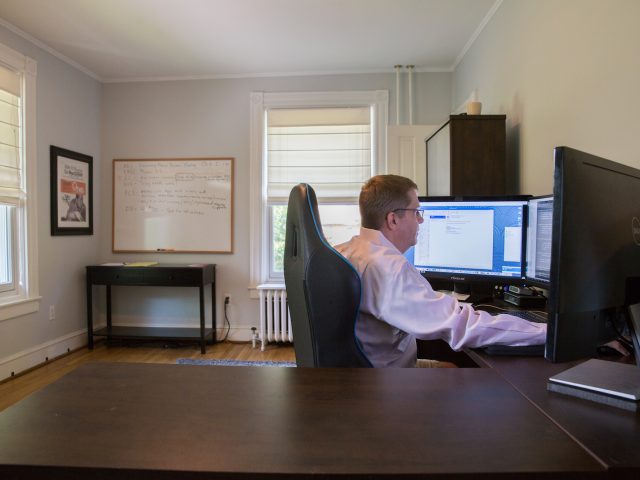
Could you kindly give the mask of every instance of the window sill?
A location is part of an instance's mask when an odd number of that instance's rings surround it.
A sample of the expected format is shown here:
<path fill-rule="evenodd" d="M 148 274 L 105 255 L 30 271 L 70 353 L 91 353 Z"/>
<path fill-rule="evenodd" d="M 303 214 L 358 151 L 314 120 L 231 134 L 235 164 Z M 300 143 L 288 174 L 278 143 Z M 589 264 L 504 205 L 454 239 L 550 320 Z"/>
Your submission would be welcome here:
<path fill-rule="evenodd" d="M 27 298 L 29 299 L 19 298 L 15 299 L 7 298 L 0 301 L 0 321 L 12 319 L 24 315 L 40 311 L 39 308 L 41 297 Z"/>

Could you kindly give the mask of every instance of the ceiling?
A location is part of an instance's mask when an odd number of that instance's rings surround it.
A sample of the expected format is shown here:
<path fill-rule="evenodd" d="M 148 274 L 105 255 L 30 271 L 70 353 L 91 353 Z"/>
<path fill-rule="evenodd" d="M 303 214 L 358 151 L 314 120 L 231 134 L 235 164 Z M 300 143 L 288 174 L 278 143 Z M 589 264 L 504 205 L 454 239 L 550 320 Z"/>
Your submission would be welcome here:
<path fill-rule="evenodd" d="M 392 72 L 394 65 L 415 65 L 415 71 L 451 71 L 503 0 L 0 0 L 0 24 L 6 27 L 103 82 L 185 78 L 222 78 L 300 74 Z"/>

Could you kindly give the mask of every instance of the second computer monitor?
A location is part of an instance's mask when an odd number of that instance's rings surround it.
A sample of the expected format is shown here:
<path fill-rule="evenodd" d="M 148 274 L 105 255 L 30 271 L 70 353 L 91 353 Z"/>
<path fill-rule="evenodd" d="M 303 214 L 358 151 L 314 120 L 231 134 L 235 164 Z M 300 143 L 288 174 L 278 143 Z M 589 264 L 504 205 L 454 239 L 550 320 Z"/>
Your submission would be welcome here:
<path fill-rule="evenodd" d="M 525 274 L 527 283 L 548 288 L 550 280 L 551 256 L 553 213 L 553 196 L 548 196 L 532 198 L 528 202 L 528 219 L 526 232 L 526 261 Z"/>
<path fill-rule="evenodd" d="M 524 277 L 524 249 L 523 226 L 526 225 L 526 213 L 527 197 L 497 197 L 479 199 L 440 197 L 420 197 L 420 209 L 424 211 L 424 221 L 420 227 L 416 246 L 406 254 L 409 259 L 419 271 L 429 278 L 471 283 L 488 280 L 497 283 L 520 283 Z"/>

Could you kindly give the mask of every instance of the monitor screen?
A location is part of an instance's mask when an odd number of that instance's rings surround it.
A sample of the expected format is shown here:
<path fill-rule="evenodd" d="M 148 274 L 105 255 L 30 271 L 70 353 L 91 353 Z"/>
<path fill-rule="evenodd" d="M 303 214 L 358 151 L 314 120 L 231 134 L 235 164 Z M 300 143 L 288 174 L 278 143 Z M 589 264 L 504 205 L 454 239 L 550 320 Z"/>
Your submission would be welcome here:
<path fill-rule="evenodd" d="M 548 286 L 550 279 L 551 257 L 552 226 L 553 218 L 553 196 L 545 196 L 530 199 L 527 204 L 528 208 L 528 216 L 526 234 L 526 263 L 525 276 L 528 284 L 533 284 L 544 287 Z"/>
<path fill-rule="evenodd" d="M 638 283 L 640 276 L 640 170 L 566 147 L 556 147 L 555 152 L 551 279 L 549 298 L 549 320 L 545 357 L 553 361 L 567 361 L 595 355 L 598 346 L 617 337 L 624 327 L 628 307 L 640 298 Z"/>
<path fill-rule="evenodd" d="M 419 271 L 429 278 L 445 279 L 456 282 L 471 282 L 486 280 L 498 283 L 502 280 L 512 280 L 521 282 L 523 275 L 523 226 L 526 220 L 526 201 L 524 197 L 470 199 L 445 197 L 420 197 L 420 209 L 425 211 L 424 220 L 420 227 L 416 246 L 407 252 L 407 257 Z"/>

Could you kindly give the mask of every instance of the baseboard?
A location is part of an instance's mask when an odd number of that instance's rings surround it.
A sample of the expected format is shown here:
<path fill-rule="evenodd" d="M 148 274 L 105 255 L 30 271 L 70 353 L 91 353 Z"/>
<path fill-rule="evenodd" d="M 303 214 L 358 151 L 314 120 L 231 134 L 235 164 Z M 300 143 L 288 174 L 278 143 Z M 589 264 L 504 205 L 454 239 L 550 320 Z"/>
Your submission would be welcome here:
<path fill-rule="evenodd" d="M 87 344 L 86 329 L 77 331 L 41 344 L 7 357 L 0 359 L 0 381 L 11 377 L 32 368 L 45 363 L 68 352 L 81 347 Z"/>

